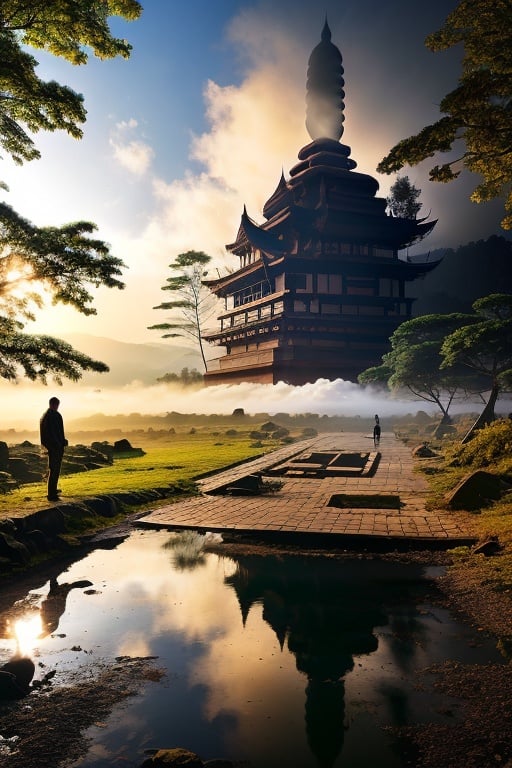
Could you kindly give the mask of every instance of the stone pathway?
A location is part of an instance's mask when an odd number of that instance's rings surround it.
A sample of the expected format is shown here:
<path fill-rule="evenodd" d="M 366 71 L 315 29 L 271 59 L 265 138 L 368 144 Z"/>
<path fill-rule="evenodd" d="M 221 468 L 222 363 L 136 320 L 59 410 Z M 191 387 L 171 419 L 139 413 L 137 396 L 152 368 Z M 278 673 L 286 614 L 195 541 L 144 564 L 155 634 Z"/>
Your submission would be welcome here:
<path fill-rule="evenodd" d="M 374 451 L 373 441 L 369 435 L 354 433 L 329 433 L 285 447 L 263 457 L 215 474 L 198 482 L 202 495 L 159 508 L 139 520 L 137 525 L 175 529 L 195 529 L 203 531 L 281 536 L 311 535 L 340 538 L 363 543 L 363 539 L 387 539 L 389 544 L 410 542 L 419 546 L 423 543 L 447 547 L 472 541 L 461 525 L 458 516 L 447 512 L 432 512 L 425 509 L 428 487 L 425 478 L 415 471 L 411 449 L 391 435 L 383 434 L 379 447 L 380 459 L 373 476 L 326 477 L 322 478 L 290 477 L 271 478 L 283 481 L 282 488 L 275 493 L 252 496 L 219 495 L 218 491 L 252 473 L 262 472 L 264 478 L 269 469 L 302 452 L 339 450 L 361 453 Z M 329 503 L 337 493 L 370 497 L 368 506 L 339 508 Z M 377 494 L 400 497 L 395 509 L 377 508 L 371 497 Z"/>

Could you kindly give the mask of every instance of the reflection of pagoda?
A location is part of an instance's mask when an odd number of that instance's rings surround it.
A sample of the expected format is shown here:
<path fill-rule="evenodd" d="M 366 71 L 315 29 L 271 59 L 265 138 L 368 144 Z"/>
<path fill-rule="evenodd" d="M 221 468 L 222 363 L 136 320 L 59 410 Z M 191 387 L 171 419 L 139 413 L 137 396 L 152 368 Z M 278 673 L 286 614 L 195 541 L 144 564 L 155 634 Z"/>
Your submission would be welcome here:
<path fill-rule="evenodd" d="M 381 355 L 389 349 L 389 337 L 399 324 L 410 317 L 413 299 L 406 297 L 405 285 L 431 270 L 437 262 L 421 263 L 398 259 L 398 252 L 427 236 L 437 222 L 393 217 L 386 214 L 386 199 L 375 197 L 379 184 L 371 176 L 355 172 L 356 162 L 350 158 L 350 148 L 338 142 L 343 133 L 344 85 L 341 53 L 331 41 L 331 32 L 326 21 L 321 40 L 309 57 L 306 127 L 313 141 L 298 152 L 299 163 L 291 169 L 289 181 L 282 175 L 278 185 L 262 210 L 266 221 L 258 226 L 244 210 L 236 240 L 226 248 L 240 259 L 240 268 L 228 275 L 205 282 L 224 303 L 219 330 L 205 335 L 206 340 L 226 348 L 226 354 L 211 363 L 205 378 L 206 384 L 252 382 L 275 383 L 281 380 L 298 385 L 321 378 L 354 379 L 363 369 L 380 363 Z"/>
<path fill-rule="evenodd" d="M 309 746 L 320 768 L 331 768 L 343 748 L 345 729 L 345 694 L 344 677 L 354 666 L 354 656 L 373 653 L 379 645 L 373 628 L 387 624 L 387 612 L 381 607 L 392 599 L 387 564 L 353 561 L 344 563 L 326 558 L 309 559 L 298 556 L 286 558 L 249 556 L 236 557 L 237 571 L 225 580 L 236 592 L 244 622 L 253 604 L 263 603 L 263 618 L 274 631 L 282 648 L 286 645 L 295 658 L 297 669 L 307 677 L 305 712 L 305 724 Z"/>

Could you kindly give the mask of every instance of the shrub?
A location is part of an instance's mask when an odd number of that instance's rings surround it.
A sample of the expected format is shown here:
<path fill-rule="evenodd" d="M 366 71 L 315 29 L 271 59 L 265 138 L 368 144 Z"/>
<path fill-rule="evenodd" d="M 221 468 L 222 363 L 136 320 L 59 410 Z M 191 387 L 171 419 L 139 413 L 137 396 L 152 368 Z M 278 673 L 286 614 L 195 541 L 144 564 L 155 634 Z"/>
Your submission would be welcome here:
<path fill-rule="evenodd" d="M 456 466 L 470 466 L 475 468 L 484 467 L 512 457 L 512 419 L 502 419 L 478 431 L 470 442 L 458 448 L 454 455 L 452 464 Z"/>

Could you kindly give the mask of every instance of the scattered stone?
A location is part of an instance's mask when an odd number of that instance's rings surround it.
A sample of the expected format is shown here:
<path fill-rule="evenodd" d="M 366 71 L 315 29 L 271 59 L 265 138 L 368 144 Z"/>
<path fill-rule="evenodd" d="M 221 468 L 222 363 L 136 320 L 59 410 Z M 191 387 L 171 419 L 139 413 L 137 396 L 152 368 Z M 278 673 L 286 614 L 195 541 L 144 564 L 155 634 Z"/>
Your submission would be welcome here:
<path fill-rule="evenodd" d="M 412 452 L 413 457 L 418 458 L 432 458 L 437 456 L 438 454 L 433 451 L 426 443 L 422 443 L 414 448 Z"/>
<path fill-rule="evenodd" d="M 260 430 L 265 433 L 270 433 L 274 432 L 279 429 L 280 429 L 280 425 L 277 424 L 271 421 L 269 421 L 261 425 Z"/>
<path fill-rule="evenodd" d="M 119 440 L 114 442 L 114 456 L 117 454 L 128 454 L 131 456 L 141 456 L 146 454 L 141 448 L 136 448 L 132 447 L 131 443 L 125 438 Z"/>
<path fill-rule="evenodd" d="M 0 700 L 9 700 L 22 698 L 28 694 L 30 690 L 30 684 L 34 675 L 35 670 L 35 666 L 31 659 L 27 657 L 15 657 L 5 664 L 0 669 Z"/>
<path fill-rule="evenodd" d="M 289 430 L 283 427 L 279 427 L 279 428 L 275 430 L 271 433 L 271 437 L 274 439 L 281 439 L 289 436 Z"/>
<path fill-rule="evenodd" d="M 7 445 L 4 441 L 0 441 L 0 470 L 6 471 L 8 467 L 9 455 L 9 450 Z"/>
<path fill-rule="evenodd" d="M 133 450 L 132 446 L 129 440 L 125 438 L 114 442 L 114 452 L 122 452 L 129 451 Z"/>
<path fill-rule="evenodd" d="M 499 499 L 503 490 L 509 487 L 499 477 L 483 470 L 476 470 L 476 471 L 464 477 L 455 488 L 445 498 L 448 506 L 453 509 L 470 510 L 477 510 L 483 507 L 488 506 L 491 501 L 495 501 Z"/>
<path fill-rule="evenodd" d="M 496 554 L 502 550 L 502 546 L 499 541 L 498 537 L 494 536 L 474 546 L 472 550 L 473 554 L 482 554 L 486 556 L 491 556 Z"/>
<path fill-rule="evenodd" d="M 170 749 L 159 749 L 149 758 L 142 763 L 141 768 L 160 768 L 165 766 L 175 768 L 204 768 L 203 762 L 198 755 L 188 750 L 181 748 L 172 748 Z"/>
<path fill-rule="evenodd" d="M 15 564 L 25 564 L 29 562 L 30 558 L 30 551 L 22 542 L 7 534 L 0 531 L 0 556 Z"/>

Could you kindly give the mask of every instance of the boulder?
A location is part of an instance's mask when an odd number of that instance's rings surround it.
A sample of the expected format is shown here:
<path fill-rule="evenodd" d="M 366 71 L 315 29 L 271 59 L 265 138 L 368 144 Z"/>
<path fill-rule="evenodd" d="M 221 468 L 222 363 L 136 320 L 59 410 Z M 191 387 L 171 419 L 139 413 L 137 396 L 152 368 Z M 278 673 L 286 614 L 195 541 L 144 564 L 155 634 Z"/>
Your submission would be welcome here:
<path fill-rule="evenodd" d="M 280 429 L 280 425 L 277 424 L 271 421 L 268 421 L 261 425 L 260 430 L 265 433 L 270 433 Z"/>
<path fill-rule="evenodd" d="M 141 768 L 203 768 L 204 764 L 197 754 L 182 748 L 172 748 L 170 749 L 159 749 L 149 758 L 143 762 Z"/>
<path fill-rule="evenodd" d="M 93 442 L 91 445 L 91 449 L 95 452 L 105 457 L 106 460 L 111 463 L 113 462 L 114 447 L 107 442 Z"/>
<path fill-rule="evenodd" d="M 486 506 L 500 498 L 502 491 L 509 487 L 499 477 L 483 470 L 476 470 L 476 471 L 464 477 L 455 488 L 445 498 L 448 506 L 453 509 L 476 510 Z"/>
<path fill-rule="evenodd" d="M 114 442 L 114 452 L 128 452 L 133 450 L 131 443 L 125 438 Z"/>
<path fill-rule="evenodd" d="M 475 545 L 472 550 L 472 554 L 482 554 L 487 557 L 494 555 L 501 551 L 502 547 L 497 537 L 491 537 L 486 540 Z"/>
<path fill-rule="evenodd" d="M 26 483 L 40 480 L 42 476 L 39 468 L 35 471 L 30 462 L 25 458 L 11 456 L 8 463 L 8 470 L 13 477 L 18 481 Z"/>
<path fill-rule="evenodd" d="M 13 563 L 22 564 L 26 564 L 30 559 L 30 553 L 28 548 L 22 543 L 16 539 L 5 533 L 0 532 L 0 556 L 5 558 Z"/>
<path fill-rule="evenodd" d="M 0 699 L 18 699 L 22 698 L 28 694 L 30 690 L 30 684 L 34 675 L 35 670 L 35 666 L 31 659 L 27 657 L 15 657 L 5 664 L 0 669 Z"/>
<path fill-rule="evenodd" d="M 101 496 L 97 497 L 89 497 L 83 500 L 83 505 L 89 509 L 95 514 L 105 517 L 114 517 L 119 511 L 119 506 L 114 498 L 110 496 Z"/>
<path fill-rule="evenodd" d="M 24 533 L 33 530 L 44 530 L 46 535 L 53 536 L 64 532 L 66 528 L 64 516 L 62 510 L 62 505 L 46 508 L 30 514 L 25 517 L 18 520 L 18 525 Z"/>
<path fill-rule="evenodd" d="M 412 455 L 416 458 L 432 458 L 438 455 L 424 443 L 422 443 L 414 448 L 412 451 Z"/>
<path fill-rule="evenodd" d="M 7 470 L 9 458 L 9 449 L 6 442 L 0 440 L 0 470 L 5 471 Z"/>

